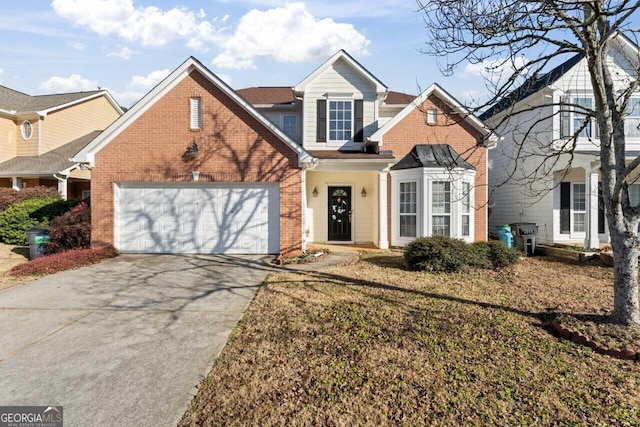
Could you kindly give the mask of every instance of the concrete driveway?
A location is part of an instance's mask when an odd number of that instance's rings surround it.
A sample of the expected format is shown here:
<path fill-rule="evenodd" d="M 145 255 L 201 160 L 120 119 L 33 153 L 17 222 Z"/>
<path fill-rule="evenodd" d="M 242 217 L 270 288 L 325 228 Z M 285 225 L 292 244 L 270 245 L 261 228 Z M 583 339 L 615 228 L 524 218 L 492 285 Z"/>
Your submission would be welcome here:
<path fill-rule="evenodd" d="M 176 424 L 195 392 L 195 387 L 204 377 L 223 348 L 231 331 L 237 323 L 270 269 L 267 258 L 256 257 L 155 255 L 122 255 L 97 265 L 50 276 L 0 293 L 0 405 L 60 405 L 64 407 L 65 426 L 167 426 Z"/>

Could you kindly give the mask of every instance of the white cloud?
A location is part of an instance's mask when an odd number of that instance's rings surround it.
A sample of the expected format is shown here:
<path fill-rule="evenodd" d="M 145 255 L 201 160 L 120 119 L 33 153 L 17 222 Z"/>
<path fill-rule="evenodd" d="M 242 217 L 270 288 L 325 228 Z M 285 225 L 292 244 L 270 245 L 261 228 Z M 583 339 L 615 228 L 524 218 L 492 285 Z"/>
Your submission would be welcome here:
<path fill-rule="evenodd" d="M 222 68 L 255 68 L 254 59 L 260 57 L 270 57 L 279 62 L 296 62 L 325 59 L 340 49 L 344 49 L 356 56 L 369 55 L 368 48 L 370 41 L 350 24 L 338 23 L 331 18 L 317 19 L 307 11 L 304 3 L 299 2 L 263 11 L 253 9 L 241 18 L 234 34 L 220 43 L 225 50 L 212 61 L 214 66 Z"/>
<path fill-rule="evenodd" d="M 221 73 L 216 73 L 217 77 L 218 77 L 223 81 L 229 85 L 231 85 L 232 81 L 233 81 L 231 76 L 227 74 Z"/>
<path fill-rule="evenodd" d="M 57 76 L 51 77 L 39 85 L 40 89 L 41 89 L 48 93 L 60 93 L 93 90 L 97 89 L 98 85 L 97 81 L 94 81 L 84 78 L 79 74 L 73 74 L 66 78 Z"/>
<path fill-rule="evenodd" d="M 109 90 L 119 103 L 124 106 L 129 107 L 140 99 L 150 90 L 170 74 L 170 70 L 166 69 L 152 71 L 152 72 L 145 76 L 133 75 L 125 90 L 123 91 Z"/>
<path fill-rule="evenodd" d="M 132 57 L 136 52 L 132 50 L 126 46 L 123 46 L 119 45 L 117 51 L 111 52 L 106 55 L 109 56 L 116 56 L 122 58 L 122 59 L 127 61 L 131 59 Z"/>
<path fill-rule="evenodd" d="M 218 40 L 216 35 L 218 31 L 213 24 L 219 23 L 217 19 L 210 21 L 203 21 L 206 15 L 203 10 L 194 11 L 184 7 L 175 7 L 169 10 L 164 10 L 154 6 L 134 6 L 133 0 L 52 0 L 51 5 L 57 14 L 81 27 L 85 27 L 102 36 L 114 35 L 129 41 L 135 41 L 147 46 L 159 46 L 164 45 L 176 39 L 188 39 L 188 45 L 193 48 L 205 49 L 208 44 Z"/>
<path fill-rule="evenodd" d="M 86 47 L 83 43 L 76 41 L 67 41 L 66 44 L 69 47 L 78 51 L 84 51 Z"/>
<path fill-rule="evenodd" d="M 154 70 L 146 76 L 134 75 L 131 80 L 128 86 L 132 89 L 150 89 L 155 86 L 166 77 L 170 74 L 170 69 Z"/>
<path fill-rule="evenodd" d="M 512 59 L 508 58 L 489 60 L 476 63 L 468 63 L 459 75 L 461 77 L 475 77 L 492 78 L 512 75 L 515 71 L 523 68 L 528 62 L 525 57 L 517 57 Z"/>

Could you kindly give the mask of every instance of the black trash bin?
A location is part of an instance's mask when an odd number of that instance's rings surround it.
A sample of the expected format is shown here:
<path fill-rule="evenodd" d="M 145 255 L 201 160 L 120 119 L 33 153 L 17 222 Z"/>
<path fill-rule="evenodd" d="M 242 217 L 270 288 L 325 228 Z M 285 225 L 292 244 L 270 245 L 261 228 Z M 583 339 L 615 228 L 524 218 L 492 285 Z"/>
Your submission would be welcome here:
<path fill-rule="evenodd" d="M 31 260 L 45 255 L 46 247 L 50 241 L 49 227 L 33 227 L 27 230 L 27 238 L 29 246 L 29 259 Z"/>
<path fill-rule="evenodd" d="M 534 223 L 523 222 L 521 223 L 513 223 L 509 225 L 515 238 L 516 247 L 524 252 L 526 256 L 534 255 L 536 244 L 536 236 L 538 232 L 538 225 Z"/>

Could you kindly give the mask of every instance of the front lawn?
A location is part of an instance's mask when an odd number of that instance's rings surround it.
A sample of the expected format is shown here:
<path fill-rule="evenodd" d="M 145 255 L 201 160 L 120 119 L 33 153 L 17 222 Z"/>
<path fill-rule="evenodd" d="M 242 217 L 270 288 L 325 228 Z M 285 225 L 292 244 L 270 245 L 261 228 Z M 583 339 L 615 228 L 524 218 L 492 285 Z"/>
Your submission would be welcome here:
<path fill-rule="evenodd" d="M 461 274 L 434 274 L 405 271 L 398 255 L 367 254 L 359 264 L 319 273 L 272 275 L 255 298 L 179 425 L 467 425 L 471 424 L 500 425 L 562 424 L 571 425 L 640 425 L 640 363 L 613 359 L 553 335 L 547 325 L 557 313 L 605 315 L 612 303 L 612 270 L 598 265 L 574 265 L 543 258 L 526 258 L 521 264 L 501 272 L 479 271 Z"/>

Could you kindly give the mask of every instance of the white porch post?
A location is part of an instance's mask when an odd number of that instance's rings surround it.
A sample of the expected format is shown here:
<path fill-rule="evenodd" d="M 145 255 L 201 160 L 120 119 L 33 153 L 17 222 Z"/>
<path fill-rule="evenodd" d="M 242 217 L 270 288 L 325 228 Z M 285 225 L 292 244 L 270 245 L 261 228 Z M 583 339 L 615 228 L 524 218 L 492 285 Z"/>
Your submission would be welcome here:
<path fill-rule="evenodd" d="M 585 248 L 592 249 L 596 249 L 600 247 L 598 228 L 598 191 L 599 169 L 592 169 L 586 168 L 586 209 L 587 213 L 586 224 L 586 231 Z"/>
<path fill-rule="evenodd" d="M 64 178 L 58 178 L 58 177 L 54 175 L 58 181 L 58 192 L 60 193 L 61 197 L 63 200 L 67 200 L 68 194 L 67 178 L 65 175 Z"/>
<path fill-rule="evenodd" d="M 14 190 L 18 190 L 18 191 L 22 189 L 22 178 L 16 177 L 12 177 L 12 189 Z"/>
<path fill-rule="evenodd" d="M 379 243 L 378 245 L 380 249 L 389 249 L 388 234 L 388 229 L 387 224 L 388 220 L 387 215 L 387 178 L 388 172 L 387 170 L 378 173 L 378 182 L 379 186 L 378 190 L 379 200 L 378 214 L 379 226 Z"/>

